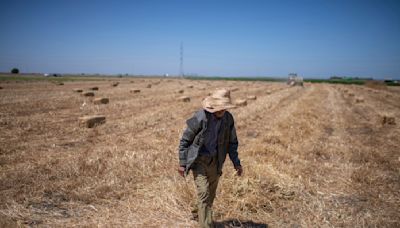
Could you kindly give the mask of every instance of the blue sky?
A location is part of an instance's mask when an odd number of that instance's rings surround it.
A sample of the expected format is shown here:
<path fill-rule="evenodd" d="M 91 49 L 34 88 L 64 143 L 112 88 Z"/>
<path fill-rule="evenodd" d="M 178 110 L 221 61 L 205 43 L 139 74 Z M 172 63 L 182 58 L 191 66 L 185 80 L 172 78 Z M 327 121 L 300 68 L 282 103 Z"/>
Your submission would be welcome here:
<path fill-rule="evenodd" d="M 139 74 L 179 74 L 179 50 L 181 41 L 184 46 L 184 73 L 189 74 L 228 76 L 285 76 L 292 71 L 307 77 L 327 77 L 335 75 L 400 78 L 400 1 L 303 0 L 281 1 L 217 1 L 174 0 L 118 1 L 61 0 L 43 1 L 0 0 L 0 71 L 7 72 L 13 67 L 17 67 L 23 72 L 94 73 L 116 74 L 120 73 Z"/>

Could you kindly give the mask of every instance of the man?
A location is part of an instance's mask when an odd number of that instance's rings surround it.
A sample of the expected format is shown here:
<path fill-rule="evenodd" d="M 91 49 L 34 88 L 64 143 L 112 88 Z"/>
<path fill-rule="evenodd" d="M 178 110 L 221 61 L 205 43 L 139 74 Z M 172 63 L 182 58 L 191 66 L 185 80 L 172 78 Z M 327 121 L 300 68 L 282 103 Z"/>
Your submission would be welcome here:
<path fill-rule="evenodd" d="M 192 170 L 195 184 L 196 184 L 197 194 L 198 217 L 200 227 L 213 227 L 212 214 L 212 206 L 215 196 L 219 178 L 222 174 L 223 164 L 228 153 L 236 171 L 238 176 L 242 176 L 243 170 L 238 155 L 238 142 L 232 114 L 225 110 L 236 107 L 231 103 L 230 90 L 222 89 L 216 91 L 204 99 L 202 103 L 203 108 L 194 114 L 194 116 L 186 121 L 187 125 L 179 144 L 179 166 L 178 171 L 181 176 L 187 175 L 190 170 Z"/>

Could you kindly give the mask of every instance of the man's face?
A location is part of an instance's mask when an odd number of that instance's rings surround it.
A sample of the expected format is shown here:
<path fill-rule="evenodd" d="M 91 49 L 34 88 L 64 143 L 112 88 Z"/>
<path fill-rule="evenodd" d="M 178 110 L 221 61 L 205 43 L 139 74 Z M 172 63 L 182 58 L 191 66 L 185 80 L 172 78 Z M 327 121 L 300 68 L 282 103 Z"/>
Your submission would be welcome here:
<path fill-rule="evenodd" d="M 221 111 L 214 112 L 215 117 L 219 119 L 223 117 L 225 112 L 225 110 L 221 110 Z"/>

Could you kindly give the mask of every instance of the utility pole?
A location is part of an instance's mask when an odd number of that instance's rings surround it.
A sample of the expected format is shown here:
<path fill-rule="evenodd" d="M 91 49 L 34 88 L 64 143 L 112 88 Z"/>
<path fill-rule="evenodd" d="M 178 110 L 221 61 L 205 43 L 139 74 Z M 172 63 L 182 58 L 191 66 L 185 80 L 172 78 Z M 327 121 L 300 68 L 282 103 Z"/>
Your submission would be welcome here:
<path fill-rule="evenodd" d="M 184 78 L 182 77 L 184 77 L 183 64 L 183 42 L 181 42 L 180 47 L 180 77 Z"/>

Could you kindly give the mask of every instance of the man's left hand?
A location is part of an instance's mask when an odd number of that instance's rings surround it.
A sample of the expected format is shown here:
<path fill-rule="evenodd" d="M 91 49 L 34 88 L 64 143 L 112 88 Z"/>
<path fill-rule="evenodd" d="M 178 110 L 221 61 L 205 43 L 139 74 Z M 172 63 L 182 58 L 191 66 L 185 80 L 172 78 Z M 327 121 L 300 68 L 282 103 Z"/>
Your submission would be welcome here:
<path fill-rule="evenodd" d="M 243 172 L 243 170 L 242 166 L 236 166 L 235 169 L 237 173 L 238 176 L 242 176 Z"/>

